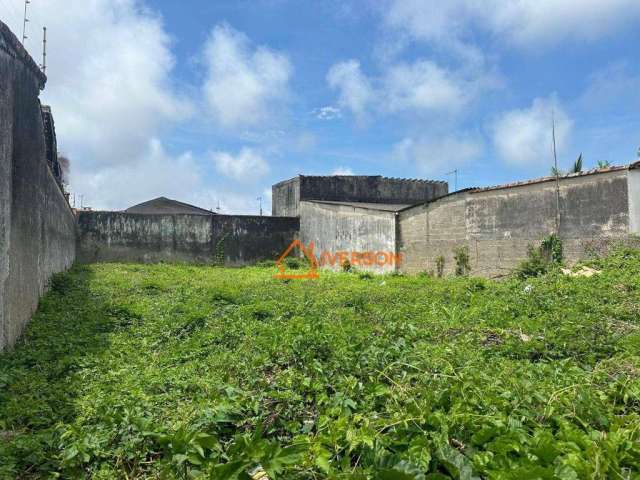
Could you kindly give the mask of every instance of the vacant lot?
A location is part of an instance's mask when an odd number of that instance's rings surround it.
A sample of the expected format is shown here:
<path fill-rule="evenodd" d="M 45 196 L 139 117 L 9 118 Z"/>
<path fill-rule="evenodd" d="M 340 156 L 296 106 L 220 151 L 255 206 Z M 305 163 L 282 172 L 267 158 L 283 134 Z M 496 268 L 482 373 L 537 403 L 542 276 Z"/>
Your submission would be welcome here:
<path fill-rule="evenodd" d="M 606 260 L 593 263 L 603 273 L 590 278 L 572 278 L 556 274 L 524 281 L 512 280 L 496 283 L 475 279 L 438 279 L 327 273 L 319 281 L 277 281 L 268 268 L 228 269 L 184 266 L 98 265 L 79 268 L 55 280 L 22 342 L 14 352 L 0 357 L 0 478 L 143 478 L 243 478 L 259 464 L 274 478 L 377 478 L 384 479 L 489 478 L 512 479 L 640 478 L 640 251 L 620 251 Z"/>

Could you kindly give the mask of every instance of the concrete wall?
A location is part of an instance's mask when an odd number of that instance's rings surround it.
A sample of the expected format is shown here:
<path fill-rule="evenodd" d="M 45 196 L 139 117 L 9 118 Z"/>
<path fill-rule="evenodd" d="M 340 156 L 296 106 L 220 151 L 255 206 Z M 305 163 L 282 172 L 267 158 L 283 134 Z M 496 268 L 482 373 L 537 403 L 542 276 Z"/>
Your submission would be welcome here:
<path fill-rule="evenodd" d="M 300 177 L 295 177 L 295 178 L 278 183 L 272 186 L 272 216 L 299 216 L 300 184 Z"/>
<path fill-rule="evenodd" d="M 38 95 L 46 80 L 35 64 L 5 25 L 0 22 L 0 350 L 13 345 L 34 312 L 52 274 L 68 268 L 73 262 L 75 255 L 75 218 L 46 162 L 44 128 Z"/>
<path fill-rule="evenodd" d="M 299 218 L 285 217 L 251 216 L 165 214 L 133 214 L 122 212 L 80 212 L 78 219 L 78 261 L 83 263 L 102 262 L 177 262 L 211 264 L 217 263 L 219 254 L 223 257 L 225 266 L 237 266 L 251 264 L 261 260 L 275 260 L 297 236 L 299 228 Z"/>
<path fill-rule="evenodd" d="M 556 205 L 556 186 L 553 180 L 500 188 L 482 189 L 450 195 L 426 205 L 410 208 L 400 213 L 399 238 L 400 251 L 404 253 L 405 261 L 402 269 L 408 272 L 436 271 L 436 257 L 445 256 L 445 273 L 452 273 L 455 268 L 453 249 L 461 244 L 469 247 L 472 274 L 491 277 L 508 273 L 524 259 L 529 245 L 538 245 L 545 236 L 555 231 Z M 629 233 L 629 198 L 627 184 L 628 169 L 614 169 L 606 172 L 562 178 L 560 182 L 560 236 L 563 241 L 565 258 L 569 262 L 574 262 L 583 257 L 589 244 L 604 239 L 610 240 L 626 238 Z"/>
<path fill-rule="evenodd" d="M 422 203 L 444 195 L 448 192 L 448 184 L 444 182 L 425 180 L 386 178 L 381 176 L 299 176 L 292 179 L 281 182 L 272 187 L 272 209 L 273 215 L 285 215 L 294 216 L 299 215 L 299 201 L 310 200 L 403 204 Z"/>
<path fill-rule="evenodd" d="M 322 203 L 303 200 L 300 204 L 300 239 L 306 247 L 312 241 L 315 247 L 314 251 L 322 268 L 340 269 L 340 262 L 336 260 L 333 266 L 322 259 L 324 252 L 334 256 L 340 252 L 345 252 L 353 265 L 360 269 L 374 271 L 382 273 L 395 270 L 395 263 L 380 260 L 384 265 L 373 264 L 369 265 L 362 259 L 353 261 L 352 252 L 360 253 L 371 252 L 375 253 L 382 252 L 387 253 L 396 252 L 396 213 L 391 211 L 382 211 L 343 205 Z"/>
<path fill-rule="evenodd" d="M 640 232 L 640 169 L 636 168 L 631 168 L 628 173 L 628 190 L 629 212 L 629 227 L 630 233 L 638 235 Z"/>

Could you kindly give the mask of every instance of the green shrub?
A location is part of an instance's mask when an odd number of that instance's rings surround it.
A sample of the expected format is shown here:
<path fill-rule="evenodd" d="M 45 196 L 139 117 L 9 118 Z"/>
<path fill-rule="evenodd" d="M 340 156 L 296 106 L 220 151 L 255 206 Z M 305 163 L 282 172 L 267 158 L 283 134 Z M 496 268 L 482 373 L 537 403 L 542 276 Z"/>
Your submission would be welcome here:
<path fill-rule="evenodd" d="M 439 255 L 435 260 L 436 266 L 437 276 L 438 278 L 442 278 L 444 274 L 445 261 L 445 257 L 443 255 Z"/>
<path fill-rule="evenodd" d="M 460 246 L 453 249 L 454 257 L 456 264 L 456 268 L 455 270 L 456 276 L 465 276 L 469 274 L 470 270 L 470 263 L 469 250 L 468 246 Z"/>
<path fill-rule="evenodd" d="M 563 259 L 563 247 L 562 242 L 559 237 L 555 234 L 551 234 L 543 239 L 541 243 L 540 248 L 541 253 L 547 261 L 547 262 L 560 264 Z"/>
<path fill-rule="evenodd" d="M 562 242 L 555 234 L 551 234 L 543 239 L 539 247 L 529 246 L 527 252 L 527 259 L 521 262 L 516 270 L 517 277 L 524 278 L 535 277 L 546 273 L 554 266 L 562 264 L 563 249 Z"/>
<path fill-rule="evenodd" d="M 294 270 L 301 269 L 304 265 L 304 263 L 302 259 L 295 257 L 288 257 L 284 259 L 284 265 L 288 268 Z"/>
<path fill-rule="evenodd" d="M 346 259 L 342 262 L 341 267 L 343 272 L 350 272 L 352 269 L 352 265 L 348 258 Z"/>
<path fill-rule="evenodd" d="M 273 479 L 519 479 L 523 478 L 632 479 L 640 469 L 640 332 L 637 327 L 640 308 L 640 250 L 622 248 L 590 264 L 602 272 L 588 279 L 553 275 L 526 282 L 514 277 L 496 281 L 473 278 L 427 281 L 410 276 L 362 281 L 360 270 L 350 275 L 328 272 L 315 281 L 275 281 L 270 270 L 162 265 L 96 264 L 75 268 L 44 297 L 16 349 L 0 354 L 0 479 L 236 479 L 266 474 Z"/>

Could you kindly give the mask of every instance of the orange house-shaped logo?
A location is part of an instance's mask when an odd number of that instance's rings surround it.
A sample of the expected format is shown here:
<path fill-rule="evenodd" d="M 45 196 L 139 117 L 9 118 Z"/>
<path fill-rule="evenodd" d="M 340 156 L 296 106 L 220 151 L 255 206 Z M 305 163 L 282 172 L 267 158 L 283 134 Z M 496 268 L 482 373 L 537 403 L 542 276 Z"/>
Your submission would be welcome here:
<path fill-rule="evenodd" d="M 306 248 L 299 239 L 294 239 L 281 256 L 277 259 L 276 263 L 279 273 L 274 275 L 274 278 L 281 279 L 316 279 L 320 277 L 317 271 L 318 264 L 313 251 L 314 249 L 314 243 L 310 242 Z M 309 262 L 310 268 L 308 272 L 301 274 L 296 274 L 286 273 L 286 266 L 283 262 L 297 246 Z"/>

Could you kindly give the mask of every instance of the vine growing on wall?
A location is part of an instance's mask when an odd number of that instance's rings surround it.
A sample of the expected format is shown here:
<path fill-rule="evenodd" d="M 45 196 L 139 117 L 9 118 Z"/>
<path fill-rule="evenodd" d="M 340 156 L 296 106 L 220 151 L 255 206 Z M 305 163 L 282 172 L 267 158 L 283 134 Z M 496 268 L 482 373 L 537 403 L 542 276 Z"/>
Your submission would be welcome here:
<path fill-rule="evenodd" d="M 444 256 L 440 255 L 435 259 L 437 275 L 438 278 L 442 278 L 444 274 L 445 260 Z"/>
<path fill-rule="evenodd" d="M 225 262 L 225 244 L 227 237 L 228 239 L 229 233 L 227 232 L 222 235 L 222 236 L 218 241 L 215 246 L 214 259 L 214 264 L 219 266 L 223 266 Z"/>

